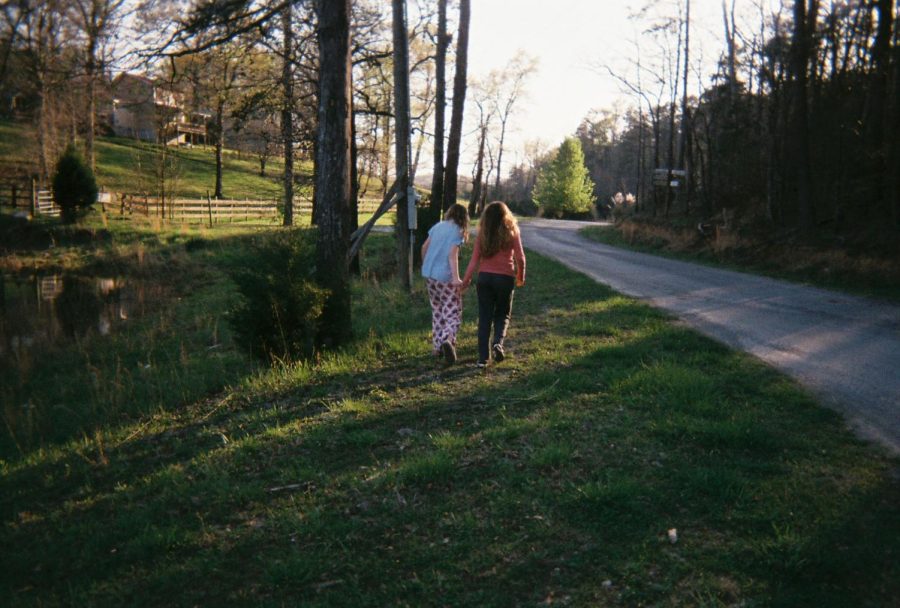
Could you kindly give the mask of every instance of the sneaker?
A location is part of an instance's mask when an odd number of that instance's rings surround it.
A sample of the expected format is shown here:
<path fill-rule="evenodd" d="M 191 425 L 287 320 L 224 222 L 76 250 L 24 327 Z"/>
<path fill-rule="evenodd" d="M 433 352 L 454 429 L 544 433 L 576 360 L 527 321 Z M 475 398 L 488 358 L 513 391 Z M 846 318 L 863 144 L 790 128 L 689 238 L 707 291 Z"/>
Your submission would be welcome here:
<path fill-rule="evenodd" d="M 454 346 L 449 342 L 444 342 L 441 346 L 441 352 L 446 360 L 448 364 L 454 364 L 457 360 L 457 355 Z"/>
<path fill-rule="evenodd" d="M 502 362 L 505 358 L 505 354 L 502 345 L 498 344 L 494 344 L 492 348 L 493 358 L 497 363 Z"/>
<path fill-rule="evenodd" d="M 487 362 L 485 361 L 478 361 L 475 363 L 475 367 L 479 369 L 482 369 L 487 367 Z"/>

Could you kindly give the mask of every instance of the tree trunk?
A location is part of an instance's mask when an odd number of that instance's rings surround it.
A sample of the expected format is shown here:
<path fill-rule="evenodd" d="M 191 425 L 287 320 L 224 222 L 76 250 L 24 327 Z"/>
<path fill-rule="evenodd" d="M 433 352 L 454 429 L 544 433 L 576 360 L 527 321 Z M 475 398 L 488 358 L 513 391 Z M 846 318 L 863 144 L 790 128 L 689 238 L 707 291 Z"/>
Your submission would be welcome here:
<path fill-rule="evenodd" d="M 220 98 L 217 102 L 215 120 L 215 127 L 217 135 L 215 150 L 215 169 L 216 173 L 214 198 L 219 199 L 224 198 L 222 184 L 223 162 L 224 132 L 224 100 Z M 167 141 L 162 143 L 167 146 Z"/>
<path fill-rule="evenodd" d="M 393 60 L 395 124 L 396 130 L 395 143 L 396 180 L 398 185 L 397 208 L 397 229 L 396 234 L 400 274 L 404 287 L 410 290 L 412 283 L 412 242 L 413 236 L 410 232 L 407 196 L 410 172 L 410 114 L 408 36 L 406 22 L 405 0 L 392 0 L 393 24 L 393 43 L 394 49 Z"/>
<path fill-rule="evenodd" d="M 501 165 L 506 131 L 508 119 L 508 115 L 502 117 L 501 124 L 501 128 L 498 143 L 498 152 L 496 166 L 496 171 L 495 184 L 493 198 L 496 199 L 502 199 L 500 190 L 501 188 Z"/>
<path fill-rule="evenodd" d="M 350 141 L 350 174 L 351 186 L 350 209 L 350 225 L 349 230 L 351 234 L 357 230 L 359 226 L 359 190 L 358 151 L 356 123 L 356 116 L 353 110 L 353 100 L 351 95 L 350 103 L 351 107 L 351 117 L 350 126 L 351 130 Z M 351 274 L 359 276 L 361 272 L 359 255 L 357 254 L 350 261 L 349 269 Z M 351 70 L 351 92 L 352 90 L 352 68 Z"/>
<path fill-rule="evenodd" d="M 284 159 L 283 179 L 284 211 L 283 226 L 289 226 L 293 225 L 293 198 L 294 164 L 293 146 L 294 142 L 293 115 L 294 96 L 293 91 L 293 75 L 292 71 L 293 43 L 292 4 L 287 2 L 282 11 L 283 44 L 282 49 L 282 90 L 281 129 Z"/>
<path fill-rule="evenodd" d="M 351 299 L 348 268 L 346 256 L 349 244 L 349 202 L 351 194 L 350 165 L 351 104 L 350 79 L 350 28 L 351 0 L 319 0 L 317 4 L 318 12 L 319 82 L 317 167 L 316 184 L 319 220 L 317 246 L 317 276 L 319 284 L 329 291 L 322 316 L 318 342 L 321 347 L 337 346 L 349 340 L 352 334 L 351 315 Z"/>
<path fill-rule="evenodd" d="M 438 0 L 439 17 L 438 26 L 438 37 L 435 64 L 436 89 L 434 131 L 433 176 L 432 181 L 430 206 L 432 210 L 438 210 L 442 207 L 444 176 L 444 150 L 446 94 L 446 61 L 448 41 L 447 28 L 447 0 Z"/>
<path fill-rule="evenodd" d="M 685 171 L 683 190 L 686 210 L 690 212 L 691 180 L 691 176 L 687 153 L 690 124 L 690 111 L 688 105 L 688 87 L 690 47 L 690 0 L 686 0 L 685 31 L 682 95 L 682 106 L 681 129 L 678 148 L 678 167 Z"/>
<path fill-rule="evenodd" d="M 475 173 L 473 177 L 473 188 L 468 208 L 470 217 L 474 217 L 478 211 L 479 204 L 482 196 L 482 185 L 484 178 L 484 171 L 483 173 L 485 148 L 487 133 L 487 127 L 483 124 L 480 129 L 478 153 L 476 158 Z"/>
<path fill-rule="evenodd" d="M 457 176 L 459 160 L 463 118 L 466 91 L 468 39 L 471 5 L 471 0 L 460 0 L 460 18 L 457 42 L 456 72 L 455 70 L 451 121 L 446 162 L 442 208 L 445 210 L 457 201 Z"/>
<path fill-rule="evenodd" d="M 873 189 L 871 199 L 877 210 L 877 215 L 883 217 L 891 214 L 891 207 L 886 198 L 886 185 L 888 169 L 889 144 L 885 145 L 886 109 L 886 95 L 889 83 L 891 39 L 894 14 L 893 0 L 877 0 L 878 22 L 875 39 L 871 52 L 873 71 L 870 77 L 870 84 L 863 123 L 866 127 L 866 148 L 873 177 L 872 183 Z"/>
<path fill-rule="evenodd" d="M 85 158 L 92 171 L 96 170 L 95 153 L 96 108 L 96 94 L 95 90 L 96 70 L 96 38 L 89 35 L 89 42 L 87 50 L 86 71 L 86 90 L 85 94 L 87 103 L 86 114 L 87 123 L 85 129 Z"/>
<path fill-rule="evenodd" d="M 793 135 L 798 222 L 799 231 L 805 238 L 811 234 L 814 222 L 811 195 L 811 180 L 808 93 L 808 73 L 812 31 L 807 21 L 815 22 L 815 14 L 807 15 L 806 0 L 794 0 L 794 37 L 791 47 L 791 64 L 793 80 L 793 108 L 792 127 Z"/>
<path fill-rule="evenodd" d="M 900 230 L 900 46 L 895 45 L 892 51 L 892 86 L 893 90 L 886 109 L 888 113 L 887 123 L 888 127 L 888 135 L 885 139 L 888 160 L 886 189 L 887 199 L 891 204 L 894 230 Z M 900 27 L 900 23 L 895 23 L 895 28 Z"/>

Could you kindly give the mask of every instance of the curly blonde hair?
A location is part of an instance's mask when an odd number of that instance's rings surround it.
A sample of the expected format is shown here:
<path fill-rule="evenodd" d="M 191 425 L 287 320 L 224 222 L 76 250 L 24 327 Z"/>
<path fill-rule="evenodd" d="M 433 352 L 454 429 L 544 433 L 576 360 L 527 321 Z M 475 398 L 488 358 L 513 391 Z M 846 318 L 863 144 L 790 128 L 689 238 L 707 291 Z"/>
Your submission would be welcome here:
<path fill-rule="evenodd" d="M 485 207 L 479 223 L 480 247 L 481 256 L 485 258 L 490 257 L 501 251 L 510 247 L 514 238 L 519 234 L 518 224 L 506 204 L 500 201 L 494 201 Z"/>

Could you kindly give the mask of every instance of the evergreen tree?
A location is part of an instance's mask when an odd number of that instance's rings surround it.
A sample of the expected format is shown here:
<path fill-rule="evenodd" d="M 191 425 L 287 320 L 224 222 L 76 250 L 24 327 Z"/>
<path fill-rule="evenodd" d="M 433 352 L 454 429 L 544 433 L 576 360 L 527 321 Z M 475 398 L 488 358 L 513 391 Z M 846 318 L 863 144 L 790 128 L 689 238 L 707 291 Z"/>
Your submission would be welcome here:
<path fill-rule="evenodd" d="M 589 213 L 596 198 L 593 193 L 594 186 L 584 162 L 584 155 L 580 141 L 571 137 L 564 140 L 555 157 L 539 174 L 533 193 L 533 199 L 543 215 L 553 217 L 560 217 L 571 214 Z"/>
<path fill-rule="evenodd" d="M 75 221 L 79 210 L 89 208 L 97 200 L 98 190 L 94 175 L 90 168 L 79 155 L 74 146 L 70 145 L 59 159 L 53 179 L 54 200 L 60 208 L 62 218 L 65 223 L 71 223 Z"/>

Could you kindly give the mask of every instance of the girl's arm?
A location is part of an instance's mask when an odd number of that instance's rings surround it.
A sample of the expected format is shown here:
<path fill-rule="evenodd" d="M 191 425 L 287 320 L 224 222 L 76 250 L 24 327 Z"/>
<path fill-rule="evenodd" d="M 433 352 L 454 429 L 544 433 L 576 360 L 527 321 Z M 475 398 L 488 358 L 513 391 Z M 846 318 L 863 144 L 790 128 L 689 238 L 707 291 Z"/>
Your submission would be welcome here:
<path fill-rule="evenodd" d="M 450 268 L 451 279 L 450 281 L 451 285 L 456 286 L 462 285 L 462 282 L 459 277 L 458 259 L 459 247 L 458 245 L 453 245 L 450 249 L 448 257 Z"/>
<path fill-rule="evenodd" d="M 431 236 L 427 237 L 421 248 L 421 259 L 424 263 L 424 259 L 425 260 L 430 243 L 430 237 Z"/>
<path fill-rule="evenodd" d="M 514 240 L 514 257 L 516 264 L 516 286 L 520 287 L 525 285 L 526 260 L 520 234 L 517 234 Z"/>
<path fill-rule="evenodd" d="M 477 269 L 480 259 L 480 231 L 476 237 L 473 249 L 473 254 L 467 267 L 462 283 L 465 288 L 471 283 L 472 276 Z"/>

